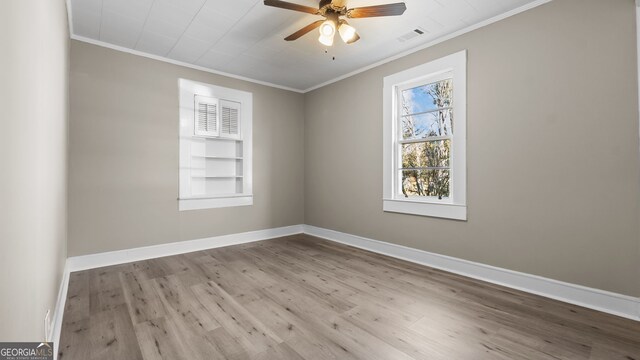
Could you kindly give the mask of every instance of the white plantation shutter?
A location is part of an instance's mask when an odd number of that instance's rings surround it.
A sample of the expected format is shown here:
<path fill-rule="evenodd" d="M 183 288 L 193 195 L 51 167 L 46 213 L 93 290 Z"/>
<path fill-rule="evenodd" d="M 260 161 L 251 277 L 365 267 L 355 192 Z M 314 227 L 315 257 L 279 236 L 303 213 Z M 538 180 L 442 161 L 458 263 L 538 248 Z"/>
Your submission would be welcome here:
<path fill-rule="evenodd" d="M 215 98 L 196 95 L 195 98 L 195 119 L 194 123 L 195 135 L 206 136 L 219 136 L 219 101 Z"/>
<path fill-rule="evenodd" d="M 239 139 L 240 137 L 240 108 L 241 104 L 237 102 L 228 101 L 224 100 L 220 100 L 220 137 L 234 138 Z"/>

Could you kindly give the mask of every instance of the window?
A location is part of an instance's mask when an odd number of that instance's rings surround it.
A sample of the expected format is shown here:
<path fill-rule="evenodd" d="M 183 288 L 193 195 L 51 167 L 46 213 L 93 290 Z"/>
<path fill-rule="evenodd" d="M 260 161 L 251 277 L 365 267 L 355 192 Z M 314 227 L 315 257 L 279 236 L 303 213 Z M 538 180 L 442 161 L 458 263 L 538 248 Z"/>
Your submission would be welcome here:
<path fill-rule="evenodd" d="M 384 172 L 383 207 L 384 211 L 466 220 L 466 50 L 384 78 Z"/>
<path fill-rule="evenodd" d="M 189 210 L 248 205 L 253 204 L 252 187 L 252 93 L 180 79 L 179 83 L 180 95 L 180 129 L 179 210 Z"/>

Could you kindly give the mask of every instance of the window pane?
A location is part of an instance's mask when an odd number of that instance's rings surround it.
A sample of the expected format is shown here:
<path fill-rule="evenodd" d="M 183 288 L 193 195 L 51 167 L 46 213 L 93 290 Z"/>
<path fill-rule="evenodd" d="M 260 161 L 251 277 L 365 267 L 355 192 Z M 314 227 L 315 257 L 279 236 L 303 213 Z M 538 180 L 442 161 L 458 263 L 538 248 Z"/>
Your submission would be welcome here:
<path fill-rule="evenodd" d="M 402 144 L 402 168 L 442 167 L 450 167 L 450 156 L 451 140 L 447 139 L 448 140 L 440 140 L 406 144 Z"/>
<path fill-rule="evenodd" d="M 449 197 L 450 191 L 449 180 L 450 182 L 450 170 L 401 170 L 401 186 L 400 193 L 407 197 L 434 197 L 445 198 Z"/>
<path fill-rule="evenodd" d="M 423 138 L 435 136 L 447 136 L 452 135 L 452 124 L 453 118 L 451 109 L 445 109 L 432 112 L 415 115 L 402 116 L 401 120 L 403 139 L 408 139 Z"/>
<path fill-rule="evenodd" d="M 409 115 L 438 109 L 452 106 L 452 79 L 446 79 L 446 80 L 417 87 L 411 89 L 403 90 L 401 96 L 401 115 Z"/>

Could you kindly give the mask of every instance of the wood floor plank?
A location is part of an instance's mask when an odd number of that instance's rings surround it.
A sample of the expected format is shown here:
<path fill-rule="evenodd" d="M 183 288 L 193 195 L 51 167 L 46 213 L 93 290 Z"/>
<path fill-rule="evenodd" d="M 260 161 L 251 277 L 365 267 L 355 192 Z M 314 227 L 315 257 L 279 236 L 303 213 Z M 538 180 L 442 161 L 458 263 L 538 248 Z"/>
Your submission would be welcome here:
<path fill-rule="evenodd" d="M 89 359 L 91 352 L 91 338 L 89 334 L 90 300 L 90 275 L 88 271 L 81 271 L 79 272 L 72 272 L 69 277 L 69 282 L 61 332 L 60 343 L 58 355 L 60 359 Z"/>
<path fill-rule="evenodd" d="M 305 360 L 301 356 L 286 343 L 281 343 L 272 348 L 271 348 L 250 358 L 253 360 L 270 360 L 277 359 L 300 360 Z"/>
<path fill-rule="evenodd" d="M 299 337 L 297 336 L 287 340 L 286 343 L 306 360 L 351 360 L 358 359 L 355 354 L 350 353 L 347 349 L 327 338 L 317 335 L 313 337 Z"/>
<path fill-rule="evenodd" d="M 332 359 L 348 360 L 427 359 L 433 360 L 479 359 L 603 359 L 640 360 L 640 322 L 634 321 L 411 263 L 305 235 L 287 237 L 71 273 L 59 348 L 60 359 L 86 360 L 107 359 L 219 359 L 242 360 L 283 359 L 301 360 Z"/>
<path fill-rule="evenodd" d="M 72 316 L 77 319 L 82 318 L 88 318 L 90 313 L 90 286 L 89 271 L 81 271 L 79 272 L 72 272 L 69 277 L 69 282 L 65 307 L 65 315 L 69 315 L 73 314 Z"/>
<path fill-rule="evenodd" d="M 640 346 L 626 343 L 621 343 L 614 341 L 610 341 L 606 339 L 601 340 L 595 340 L 592 347 L 591 356 L 589 359 L 596 360 L 594 359 L 621 360 L 640 360 Z"/>
<path fill-rule="evenodd" d="M 58 359 L 90 359 L 92 354 L 91 339 L 89 332 L 89 318 L 87 317 L 72 319 L 73 314 L 65 314 L 65 319 L 62 328 L 59 350 L 58 351 Z"/>
<path fill-rule="evenodd" d="M 591 342 L 587 344 L 580 342 L 576 342 L 569 338 L 560 336 L 551 336 L 546 333 L 538 333 L 526 332 L 518 329 L 502 328 L 491 338 L 489 347 L 494 345 L 503 349 L 519 349 L 521 353 L 525 353 L 531 357 L 539 358 L 580 359 L 585 359 L 590 357 L 592 350 Z"/>
<path fill-rule="evenodd" d="M 172 274 L 171 269 L 166 265 L 165 260 L 167 258 L 162 258 L 160 259 L 152 259 L 135 262 L 131 264 L 134 271 L 135 271 L 142 275 L 146 279 L 151 279 L 168 275 Z"/>
<path fill-rule="evenodd" d="M 331 279 L 334 284 L 340 284 L 356 291 L 353 295 L 348 298 L 353 303 L 361 303 L 364 298 L 374 297 L 378 300 L 371 303 L 391 303 L 395 309 L 401 309 L 406 314 L 410 313 L 417 318 L 423 316 L 427 303 L 438 299 L 442 302 L 451 302 L 450 298 L 438 295 L 445 290 L 431 288 L 427 289 L 417 288 L 415 282 L 397 281 L 392 274 L 393 270 L 385 268 L 381 269 L 369 267 L 368 271 L 355 271 L 351 266 L 359 266 L 353 261 L 346 262 L 339 258 L 328 260 L 328 258 L 321 260 L 298 253 L 297 257 L 304 260 L 304 264 L 308 266 L 308 270 L 314 273 L 319 273 Z M 282 250 L 281 255 L 288 252 Z M 395 274 L 398 278 L 401 273 Z"/>
<path fill-rule="evenodd" d="M 364 329 L 344 320 L 341 316 L 337 316 L 331 319 L 316 319 L 316 323 L 321 332 L 327 337 L 337 342 L 341 343 L 344 348 L 350 349 L 350 352 L 355 353 L 358 358 L 365 359 L 376 359 L 383 360 L 388 359 L 409 360 L 414 358 L 408 354 L 388 343 L 379 339 Z"/>
<path fill-rule="evenodd" d="M 250 355 L 237 340 L 226 331 L 222 326 L 209 332 L 205 335 L 206 341 L 215 348 L 215 353 L 221 354 L 221 359 L 237 360 L 248 359 Z"/>
<path fill-rule="evenodd" d="M 285 342 L 295 336 L 307 336 L 311 334 L 303 331 L 303 327 L 301 327 L 302 322 L 299 318 L 294 321 L 291 320 L 292 315 L 286 314 L 287 311 L 278 306 L 269 299 L 265 297 L 243 305 L 247 310 L 264 324 L 268 324 L 269 328 L 284 342 Z"/>
<path fill-rule="evenodd" d="M 110 310 L 104 311 L 91 316 L 90 320 L 89 331 L 91 343 L 91 360 L 124 359 L 128 359 L 133 360 L 142 359 L 142 355 L 140 349 L 126 305 L 120 305 Z"/>
<path fill-rule="evenodd" d="M 356 294 L 349 289 L 342 287 L 340 283 L 334 282 L 330 283 L 325 280 L 317 278 L 315 274 L 310 274 L 307 270 L 299 266 L 294 269 L 283 267 L 274 266 L 266 262 L 263 257 L 259 256 L 252 259 L 268 272 L 276 279 L 278 285 L 285 284 L 290 288 L 298 288 L 303 289 L 317 299 L 321 301 L 329 307 L 340 311 L 344 311 L 355 307 L 355 304 L 349 301 L 346 297 Z M 279 260 L 276 262 L 281 264 L 286 263 L 286 261 Z M 266 257 L 270 259 L 267 252 Z"/>
<path fill-rule="evenodd" d="M 362 329 L 345 322 L 339 317 L 341 310 L 336 308 L 328 308 L 323 306 L 321 301 L 302 292 L 289 288 L 273 286 L 265 289 L 265 295 L 285 308 L 286 311 L 295 315 L 307 324 L 312 324 L 314 332 L 336 344 L 344 353 L 353 354 L 356 358 L 369 359 L 410 359 L 410 357 L 398 350 L 380 341 Z M 307 327 L 302 324 L 302 328 Z"/>
<path fill-rule="evenodd" d="M 140 345 L 141 351 L 145 360 L 159 360 L 186 359 L 189 349 L 183 341 L 180 334 L 174 331 L 164 317 L 154 319 L 142 322 L 135 325 L 135 331 L 137 336 L 137 340 Z"/>
<path fill-rule="evenodd" d="M 394 316 L 369 309 L 367 305 L 363 305 L 356 308 L 345 313 L 341 317 L 352 324 L 370 333 L 382 341 L 386 342 L 414 358 L 415 359 L 433 359 L 438 357 L 447 358 L 451 358 L 451 349 L 445 346 L 451 342 L 440 343 L 436 339 L 420 334 L 404 324 L 397 321 Z"/>
<path fill-rule="evenodd" d="M 119 274 L 123 272 L 130 272 L 134 270 L 132 264 L 123 264 L 121 265 L 117 265 L 87 270 L 90 284 L 90 290 L 92 293 L 100 291 L 105 291 L 122 288 L 121 286 Z"/>
<path fill-rule="evenodd" d="M 120 273 L 120 277 L 125 297 L 134 324 L 166 316 L 164 307 L 157 293 L 149 280 L 145 278 L 145 275 L 139 271 L 131 272 Z"/>
<path fill-rule="evenodd" d="M 282 342 L 282 340 L 272 331 L 258 320 L 232 297 L 217 285 L 211 281 L 206 284 L 194 285 L 192 288 L 195 294 L 217 321 L 238 343 L 242 345 L 244 350 L 252 356 L 262 352 Z"/>
<path fill-rule="evenodd" d="M 118 306 L 126 304 L 123 291 L 121 287 L 117 287 L 112 289 L 95 291 L 91 293 L 89 298 L 90 302 L 90 315 L 96 314 L 96 313 L 113 309 Z"/>
<path fill-rule="evenodd" d="M 319 323 L 317 315 L 310 317 L 305 310 L 314 305 L 309 299 L 299 299 L 295 301 L 291 299 L 282 300 L 279 296 L 288 297 L 288 294 L 271 294 L 267 291 L 264 298 L 258 303 L 249 304 L 249 308 L 255 311 L 255 316 L 261 319 L 264 323 L 273 324 L 287 324 L 283 326 L 279 326 L 274 328 L 298 354 L 302 355 L 306 359 L 358 359 L 357 354 L 350 349 L 350 345 L 341 339 L 336 339 L 334 334 L 328 334 L 327 326 Z M 335 316 L 334 312 L 329 311 L 326 315 L 330 317 Z"/>
<path fill-rule="evenodd" d="M 202 265 L 209 279 L 217 284 L 216 285 L 232 296 L 238 303 L 245 303 L 253 301 L 259 298 L 250 282 L 245 280 L 241 274 L 230 268 L 226 264 L 220 263 L 208 263 Z"/>
<path fill-rule="evenodd" d="M 191 327 L 193 332 L 204 334 L 221 326 L 196 297 L 194 293 L 186 285 L 182 283 L 177 275 L 169 275 L 169 276 L 153 279 L 151 282 L 159 296 L 168 318 L 175 322 L 179 322 Z"/>
<path fill-rule="evenodd" d="M 233 358 L 233 354 L 225 352 L 217 342 L 221 339 L 211 336 L 212 332 L 217 331 L 222 328 L 217 328 L 209 332 L 204 332 L 191 326 L 179 318 L 171 317 L 166 317 L 144 322 L 136 325 L 136 331 L 145 359 L 185 359 L 189 360 L 196 359 L 220 359 Z"/>

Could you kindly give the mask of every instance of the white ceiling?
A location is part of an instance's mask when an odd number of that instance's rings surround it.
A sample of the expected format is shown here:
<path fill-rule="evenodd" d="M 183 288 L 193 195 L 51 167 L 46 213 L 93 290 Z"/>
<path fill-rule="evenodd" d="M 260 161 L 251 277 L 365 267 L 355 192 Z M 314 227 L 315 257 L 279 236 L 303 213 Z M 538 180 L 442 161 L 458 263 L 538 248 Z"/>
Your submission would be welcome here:
<path fill-rule="evenodd" d="M 306 90 L 361 68 L 456 32 L 539 0 L 404 0 L 408 10 L 401 16 L 349 20 L 361 36 L 361 41 L 346 46 L 337 36 L 333 47 L 326 48 L 317 41 L 318 32 L 314 31 L 293 42 L 285 42 L 283 38 L 321 17 L 313 15 L 265 6 L 262 0 L 70 0 L 73 38 L 86 38 L 210 69 L 298 90 Z M 348 8 L 397 2 L 401 0 L 348 0 Z M 411 32 L 416 28 L 423 28 L 424 34 L 403 42 L 397 39 Z M 318 0 L 288 0 L 295 3 L 317 7 Z"/>

